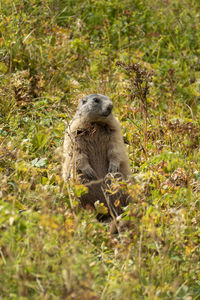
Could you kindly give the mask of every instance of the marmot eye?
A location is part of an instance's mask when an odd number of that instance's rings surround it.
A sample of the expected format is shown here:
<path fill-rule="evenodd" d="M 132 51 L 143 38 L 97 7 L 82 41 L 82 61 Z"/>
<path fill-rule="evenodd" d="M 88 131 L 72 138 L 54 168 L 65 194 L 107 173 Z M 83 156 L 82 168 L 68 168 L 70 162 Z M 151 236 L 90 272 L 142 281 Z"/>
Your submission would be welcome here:
<path fill-rule="evenodd" d="M 100 101 L 100 99 L 98 98 L 93 98 L 93 101 L 97 103 L 101 102 Z"/>

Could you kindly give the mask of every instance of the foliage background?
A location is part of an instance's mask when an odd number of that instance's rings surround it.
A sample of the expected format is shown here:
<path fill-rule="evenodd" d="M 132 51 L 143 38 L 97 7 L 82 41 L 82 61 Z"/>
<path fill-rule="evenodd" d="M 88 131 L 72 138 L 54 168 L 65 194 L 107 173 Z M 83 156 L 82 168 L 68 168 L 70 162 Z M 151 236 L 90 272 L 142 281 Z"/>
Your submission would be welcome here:
<path fill-rule="evenodd" d="M 0 269 L 0 294 L 3 299 L 200 299 L 199 225 L 200 187 L 200 157 L 199 146 L 200 108 L 200 5 L 198 0 L 122 0 L 79 0 L 75 1 L 69 0 L 5 0 L 0 2 L 0 184 Z M 77 197 L 81 191 L 80 186 L 64 184 L 60 175 L 60 159 L 55 150 L 62 145 L 65 125 L 73 116 L 78 99 L 83 95 L 95 92 L 109 95 L 114 103 L 115 113 L 121 121 L 124 138 L 127 142 L 131 166 L 136 183 L 126 185 L 134 201 L 126 211 L 126 218 L 130 219 L 131 226 L 116 236 L 109 233 L 108 225 L 96 221 L 94 212 L 78 209 Z M 145 133 L 143 106 L 131 91 L 131 76 L 115 64 L 118 60 L 127 64 L 140 62 L 143 68 L 154 74 L 147 100 L 148 108 L 147 128 Z M 146 156 L 143 148 L 145 136 L 147 137 Z"/>

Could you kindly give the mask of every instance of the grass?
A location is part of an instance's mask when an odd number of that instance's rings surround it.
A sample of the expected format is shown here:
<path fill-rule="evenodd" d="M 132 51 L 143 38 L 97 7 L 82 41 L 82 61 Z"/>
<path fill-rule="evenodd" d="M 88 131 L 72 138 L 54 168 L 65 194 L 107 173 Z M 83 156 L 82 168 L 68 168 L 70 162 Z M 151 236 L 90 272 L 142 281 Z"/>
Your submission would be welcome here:
<path fill-rule="evenodd" d="M 0 229 L 0 295 L 2 299 L 141 299 L 149 300 L 168 299 L 200 299 L 200 252 L 199 248 L 200 164 L 199 139 L 200 121 L 199 17 L 200 3 L 194 0 L 137 1 L 71 1 L 7 0 L 1 2 L 0 41 Z M 64 183 L 60 175 L 61 161 L 56 149 L 62 145 L 66 124 L 73 116 L 79 98 L 83 95 L 95 92 L 110 96 L 114 104 L 114 112 L 121 122 L 123 134 L 127 144 L 134 183 L 128 182 L 126 188 L 134 199 L 124 214 L 131 225 L 118 235 L 111 235 L 107 224 L 97 222 L 95 213 L 80 208 L 78 204 L 79 186 Z M 138 74 L 120 66 L 119 61 L 127 67 L 138 63 L 145 72 L 153 74 L 146 97 L 140 97 L 134 84 Z M 145 77 L 140 88 L 145 89 Z"/>

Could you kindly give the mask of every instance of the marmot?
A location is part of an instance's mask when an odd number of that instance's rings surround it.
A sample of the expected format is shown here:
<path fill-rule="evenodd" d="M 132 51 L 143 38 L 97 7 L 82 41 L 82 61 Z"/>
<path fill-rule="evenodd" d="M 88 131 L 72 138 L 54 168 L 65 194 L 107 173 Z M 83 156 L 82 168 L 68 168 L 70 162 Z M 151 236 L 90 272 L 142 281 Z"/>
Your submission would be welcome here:
<path fill-rule="evenodd" d="M 113 193 L 107 192 L 108 182 L 104 177 L 110 173 L 115 174 L 115 179 L 119 173 L 124 180 L 130 173 L 130 169 L 128 157 L 121 133 L 119 121 L 112 114 L 113 105 L 109 97 L 99 94 L 91 94 L 80 99 L 77 111 L 74 117 L 67 128 L 64 139 L 63 154 L 64 159 L 62 172 L 65 182 L 70 178 L 79 175 L 80 181 L 88 187 L 88 193 L 81 195 L 80 200 L 83 207 L 90 206 L 94 207 L 94 203 L 98 200 L 102 203 L 116 216 L 122 213 L 122 207 L 128 204 L 128 196 L 122 191 L 118 191 Z"/>

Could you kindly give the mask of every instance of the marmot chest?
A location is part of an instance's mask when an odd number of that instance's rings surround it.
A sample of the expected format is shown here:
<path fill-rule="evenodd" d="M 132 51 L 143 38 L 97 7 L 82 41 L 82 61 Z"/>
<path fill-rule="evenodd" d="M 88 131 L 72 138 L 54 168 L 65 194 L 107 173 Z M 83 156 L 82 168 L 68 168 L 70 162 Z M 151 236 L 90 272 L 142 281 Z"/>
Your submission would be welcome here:
<path fill-rule="evenodd" d="M 81 130 L 77 132 L 77 145 L 82 153 L 86 154 L 88 158 L 88 160 L 91 166 L 96 172 L 99 177 L 103 177 L 107 174 L 108 170 L 109 161 L 108 160 L 108 154 L 109 144 L 111 137 L 111 132 L 110 128 L 106 125 L 100 125 L 96 123 L 95 124 L 91 124 L 87 129 Z"/>

